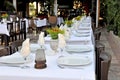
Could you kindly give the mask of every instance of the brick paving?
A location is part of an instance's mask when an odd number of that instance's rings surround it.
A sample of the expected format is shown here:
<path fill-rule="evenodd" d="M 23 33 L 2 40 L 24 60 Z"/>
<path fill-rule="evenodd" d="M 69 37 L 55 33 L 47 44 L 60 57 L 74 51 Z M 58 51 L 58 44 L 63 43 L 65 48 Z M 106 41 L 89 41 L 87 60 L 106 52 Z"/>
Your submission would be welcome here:
<path fill-rule="evenodd" d="M 107 29 L 103 29 L 101 39 L 103 42 L 104 45 L 105 43 L 105 51 L 111 54 L 112 55 L 112 59 L 110 68 L 108 78 L 108 80 L 120 80 L 120 57 L 119 59 L 120 55 L 120 45 L 117 37 L 116 39 L 111 32 L 109 33 L 105 30 Z"/>

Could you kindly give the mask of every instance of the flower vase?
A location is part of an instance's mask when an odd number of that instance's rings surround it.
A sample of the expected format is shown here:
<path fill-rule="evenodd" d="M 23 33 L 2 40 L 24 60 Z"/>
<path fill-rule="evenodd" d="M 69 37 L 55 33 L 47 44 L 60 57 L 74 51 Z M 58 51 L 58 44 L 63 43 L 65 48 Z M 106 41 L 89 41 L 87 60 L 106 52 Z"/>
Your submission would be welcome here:
<path fill-rule="evenodd" d="M 58 47 L 58 39 L 51 39 L 50 43 L 50 47 L 56 54 Z"/>

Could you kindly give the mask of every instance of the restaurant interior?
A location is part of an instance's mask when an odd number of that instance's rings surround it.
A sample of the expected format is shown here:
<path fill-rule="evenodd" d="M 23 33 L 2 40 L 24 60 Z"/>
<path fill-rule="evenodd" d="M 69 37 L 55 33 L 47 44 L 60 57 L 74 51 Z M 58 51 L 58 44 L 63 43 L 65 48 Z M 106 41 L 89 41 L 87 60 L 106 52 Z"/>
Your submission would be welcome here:
<path fill-rule="evenodd" d="M 116 39 L 116 37 L 112 38 L 106 29 L 106 25 L 104 21 L 104 17 L 101 12 L 100 3 L 101 0 L 2 0 L 0 3 L 0 72 L 0 80 L 49 80 L 47 79 L 54 80 L 120 80 L 119 73 L 117 70 L 119 66 L 115 69 L 112 64 L 120 65 L 114 61 L 119 59 L 115 57 L 116 55 L 117 49 L 115 53 L 112 43 L 115 45 L 116 44 L 111 41 Z"/>

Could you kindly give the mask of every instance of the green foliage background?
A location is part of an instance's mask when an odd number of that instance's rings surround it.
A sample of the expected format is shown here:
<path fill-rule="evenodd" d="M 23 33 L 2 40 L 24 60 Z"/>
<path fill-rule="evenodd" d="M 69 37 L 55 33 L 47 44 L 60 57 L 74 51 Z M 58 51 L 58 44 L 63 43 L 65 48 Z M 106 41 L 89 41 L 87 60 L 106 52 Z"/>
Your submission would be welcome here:
<path fill-rule="evenodd" d="M 101 2 L 100 7 L 100 11 L 102 12 L 100 12 L 102 15 L 104 19 L 104 21 L 106 24 L 107 30 L 109 31 L 113 31 L 116 36 L 117 34 L 120 38 L 120 1 L 118 0 L 100 0 Z"/>

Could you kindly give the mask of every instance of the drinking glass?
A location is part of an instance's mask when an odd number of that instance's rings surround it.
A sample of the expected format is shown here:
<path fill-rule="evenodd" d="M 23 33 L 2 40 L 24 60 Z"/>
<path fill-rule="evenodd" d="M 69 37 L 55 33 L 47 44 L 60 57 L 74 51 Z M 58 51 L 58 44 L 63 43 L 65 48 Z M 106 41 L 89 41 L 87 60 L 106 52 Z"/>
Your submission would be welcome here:
<path fill-rule="evenodd" d="M 57 53 L 58 45 L 58 40 L 51 40 L 50 42 L 50 46 L 52 50 L 56 53 Z"/>
<path fill-rule="evenodd" d="M 20 53 L 24 60 L 25 61 L 23 66 L 20 67 L 22 68 L 26 69 L 24 68 L 28 68 L 30 67 L 26 65 L 25 62 L 27 61 L 27 57 L 30 55 L 30 51 L 27 51 L 27 48 L 26 51 L 21 51 Z"/>

